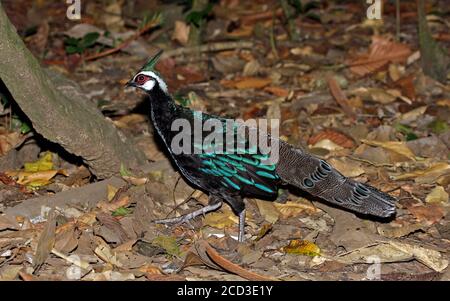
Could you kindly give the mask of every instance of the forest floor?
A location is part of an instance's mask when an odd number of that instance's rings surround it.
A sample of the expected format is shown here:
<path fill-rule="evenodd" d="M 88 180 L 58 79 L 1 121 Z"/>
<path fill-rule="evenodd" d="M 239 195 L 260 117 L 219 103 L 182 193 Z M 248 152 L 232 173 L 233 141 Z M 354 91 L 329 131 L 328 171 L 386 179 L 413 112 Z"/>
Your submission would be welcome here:
<path fill-rule="evenodd" d="M 130 136 L 151 162 L 151 170 L 145 175 L 131 175 L 122 170 L 122 176 L 99 180 L 84 166 L 31 130 L 10 100 L 2 100 L 0 125 L 0 279 L 45 280 L 268 280 L 450 280 L 450 221 L 449 208 L 450 172 L 449 158 L 450 74 L 445 84 L 424 75 L 420 64 L 415 1 L 401 2 L 399 37 L 396 33 L 395 5 L 385 3 L 382 20 L 368 20 L 364 2 L 330 1 L 307 10 L 305 5 L 294 22 L 299 31 L 297 41 L 292 40 L 278 1 L 225 0 L 213 6 L 202 36 L 203 47 L 192 52 L 187 44 L 189 29 L 182 6 L 146 1 L 109 1 L 106 7 L 102 1 L 91 1 L 83 7 L 81 20 L 67 20 L 65 2 L 20 0 L 1 3 L 27 45 L 45 68 L 56 71 L 76 83 L 89 100 L 126 135 Z M 231 118 L 279 119 L 281 138 L 326 160 L 344 175 L 369 184 L 398 198 L 396 217 L 390 220 L 375 220 L 336 208 L 297 191 L 283 190 L 276 202 L 247 199 L 246 241 L 242 244 L 236 241 L 238 219 L 227 204 L 217 211 L 198 218 L 188 225 L 169 227 L 153 224 L 153 220 L 187 213 L 206 204 L 207 196 L 187 185 L 170 163 L 149 122 L 149 105 L 143 95 L 123 86 L 158 48 L 166 53 L 157 67 L 178 102 L 194 109 Z M 448 51 L 450 43 L 450 11 L 446 1 L 431 1 L 427 7 L 429 25 L 434 38 Z M 162 11 L 164 23 L 139 34 L 127 47 L 119 49 L 122 42 L 134 35 L 145 18 L 144 12 Z M 79 38 L 93 41 L 82 50 Z M 91 32 L 100 32 L 100 37 L 88 37 Z M 112 54 L 103 52 L 118 47 Z"/>

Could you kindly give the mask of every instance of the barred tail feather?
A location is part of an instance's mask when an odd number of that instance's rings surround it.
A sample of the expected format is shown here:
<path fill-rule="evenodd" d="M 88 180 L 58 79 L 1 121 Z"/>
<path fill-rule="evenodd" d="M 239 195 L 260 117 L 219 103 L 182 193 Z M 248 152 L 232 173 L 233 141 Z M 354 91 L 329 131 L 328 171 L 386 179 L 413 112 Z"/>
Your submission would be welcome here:
<path fill-rule="evenodd" d="M 359 213 L 381 217 L 387 217 L 395 214 L 396 207 L 395 206 L 396 199 L 389 195 L 380 191 L 372 186 L 355 181 L 344 176 L 328 164 L 328 163 L 286 143 L 280 141 L 280 159 L 277 165 L 277 173 L 283 181 L 295 186 L 327 201 L 337 205 Z"/>

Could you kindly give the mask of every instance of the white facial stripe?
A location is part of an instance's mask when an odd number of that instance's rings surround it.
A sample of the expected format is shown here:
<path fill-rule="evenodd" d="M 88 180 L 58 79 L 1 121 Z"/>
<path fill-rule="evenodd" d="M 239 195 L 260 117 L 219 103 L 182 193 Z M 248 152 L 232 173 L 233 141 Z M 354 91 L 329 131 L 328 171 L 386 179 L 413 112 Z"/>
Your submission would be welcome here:
<path fill-rule="evenodd" d="M 149 80 L 141 87 L 147 91 L 151 91 L 154 87 L 156 82 L 154 81 L 156 80 L 151 79 Z"/>
<path fill-rule="evenodd" d="M 151 77 L 157 80 L 160 88 L 163 92 L 168 93 L 168 89 L 166 84 L 158 75 L 151 71 L 143 71 L 138 74 L 143 74 Z M 143 86 L 146 90 L 151 90 L 154 86 L 155 85 L 154 81 L 149 80 L 144 86 Z M 152 83 L 150 88 L 148 89 L 146 85 L 149 84 Z"/>

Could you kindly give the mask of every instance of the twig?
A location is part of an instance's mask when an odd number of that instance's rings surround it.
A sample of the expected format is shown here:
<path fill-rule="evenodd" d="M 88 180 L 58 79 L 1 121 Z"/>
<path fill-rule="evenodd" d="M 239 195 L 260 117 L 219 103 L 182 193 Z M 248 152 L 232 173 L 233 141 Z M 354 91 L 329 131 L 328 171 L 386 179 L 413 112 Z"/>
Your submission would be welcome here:
<path fill-rule="evenodd" d="M 371 161 L 366 159 L 360 158 L 353 156 L 348 156 L 348 158 L 353 160 L 363 162 L 372 165 L 376 167 L 393 167 L 394 165 L 387 163 L 377 163 L 371 162 Z"/>
<path fill-rule="evenodd" d="M 279 57 L 277 49 L 276 40 L 274 31 L 275 23 L 275 14 L 274 12 L 272 19 L 272 24 L 270 34 L 270 43 L 272 51 L 276 59 L 279 59 Z"/>
<path fill-rule="evenodd" d="M 92 270 L 92 268 L 88 262 L 82 260 L 77 257 L 73 257 L 67 256 L 57 250 L 53 248 L 51 251 L 53 254 L 67 261 L 68 262 L 81 268 L 88 271 Z"/>
<path fill-rule="evenodd" d="M 276 17 L 280 17 L 284 14 L 281 8 L 279 8 L 274 11 L 270 10 L 260 13 L 250 15 L 241 17 L 241 20 L 244 25 L 247 25 L 266 20 L 272 18 L 275 13 Z"/>
<path fill-rule="evenodd" d="M 198 51 L 199 52 L 210 52 L 228 50 L 240 48 L 251 48 L 255 45 L 251 42 L 245 41 L 240 41 L 236 42 L 235 41 L 231 42 L 224 42 L 212 43 L 195 47 L 188 47 L 180 48 L 164 52 L 162 55 L 163 58 L 169 58 L 167 57 L 177 56 L 194 53 Z"/>
<path fill-rule="evenodd" d="M 177 205 L 176 202 L 175 197 L 174 195 L 174 199 L 175 207 L 166 215 L 166 219 L 167 218 L 181 206 L 185 204 L 191 200 L 193 199 L 197 201 L 196 197 L 198 193 L 199 195 L 198 197 L 202 195 L 203 193 L 202 191 L 198 190 L 194 190 L 184 201 Z M 178 178 L 181 179 L 181 178 L 182 177 Z M 195 197 L 194 195 L 195 193 Z"/>
<path fill-rule="evenodd" d="M 151 21 L 145 26 L 139 30 L 132 36 L 117 46 L 113 48 L 85 57 L 84 60 L 87 61 L 94 60 L 99 58 L 104 57 L 117 52 L 121 50 L 126 47 L 132 42 L 151 29 L 161 24 L 158 20 L 153 20 L 155 21 Z"/>

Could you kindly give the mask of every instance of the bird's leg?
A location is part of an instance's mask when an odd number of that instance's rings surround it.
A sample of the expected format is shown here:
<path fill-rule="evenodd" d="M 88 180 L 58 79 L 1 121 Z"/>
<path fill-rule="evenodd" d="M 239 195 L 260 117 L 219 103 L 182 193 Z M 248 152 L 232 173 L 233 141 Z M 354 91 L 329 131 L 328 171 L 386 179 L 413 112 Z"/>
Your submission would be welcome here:
<path fill-rule="evenodd" d="M 154 221 L 155 223 L 160 224 L 179 224 L 186 223 L 200 215 L 203 215 L 209 212 L 216 210 L 221 207 L 222 203 L 221 199 L 218 202 L 215 198 L 214 200 L 211 199 L 208 205 L 204 207 L 192 212 L 185 215 L 179 216 L 181 217 L 163 219 Z"/>
<path fill-rule="evenodd" d="M 244 231 L 245 225 L 245 221 L 246 211 L 244 208 L 239 214 L 239 229 L 238 240 L 239 242 L 243 242 L 244 241 L 245 229 Z"/>

